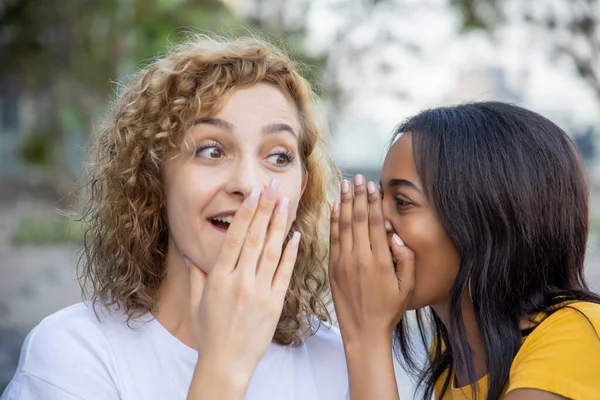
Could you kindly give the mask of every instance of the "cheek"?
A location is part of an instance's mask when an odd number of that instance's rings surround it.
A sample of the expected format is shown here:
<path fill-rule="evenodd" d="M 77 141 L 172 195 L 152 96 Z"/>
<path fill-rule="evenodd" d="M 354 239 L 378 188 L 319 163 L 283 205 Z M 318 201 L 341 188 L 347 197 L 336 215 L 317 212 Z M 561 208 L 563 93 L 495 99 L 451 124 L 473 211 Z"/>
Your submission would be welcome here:
<path fill-rule="evenodd" d="M 411 308 L 418 308 L 444 301 L 448 296 L 459 269 L 460 257 L 450 238 L 437 219 L 427 213 L 414 212 L 402 218 L 398 233 L 415 255 L 416 269 L 416 285 Z"/>
<path fill-rule="evenodd" d="M 182 169 L 169 183 L 165 185 L 165 197 L 166 207 L 170 228 L 174 231 L 189 229 L 190 223 L 200 216 L 203 210 L 209 202 L 215 191 L 213 179 L 202 179 L 200 173 L 191 169 Z"/>
<path fill-rule="evenodd" d="M 280 188 L 280 197 L 287 197 L 289 200 L 288 223 L 288 230 L 291 226 L 291 225 L 296 218 L 298 208 L 300 200 L 302 196 L 302 182 L 301 178 L 286 179 L 282 180 L 282 185 Z"/>

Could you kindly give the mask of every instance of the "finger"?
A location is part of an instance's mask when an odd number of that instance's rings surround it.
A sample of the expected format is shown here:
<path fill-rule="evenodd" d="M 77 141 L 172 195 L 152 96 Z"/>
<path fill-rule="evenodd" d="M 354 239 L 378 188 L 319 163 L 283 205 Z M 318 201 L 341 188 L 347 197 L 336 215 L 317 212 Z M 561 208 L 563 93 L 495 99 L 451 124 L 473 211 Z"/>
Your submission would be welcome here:
<path fill-rule="evenodd" d="M 206 282 L 207 274 L 202 270 L 198 267 L 190 262 L 186 257 L 184 259 L 185 264 L 189 271 L 190 277 L 190 295 L 191 300 L 192 310 L 194 310 L 198 307 L 201 302 L 202 297 L 204 289 Z"/>
<path fill-rule="evenodd" d="M 339 201 L 335 201 L 332 208 L 330 219 L 330 246 L 329 263 L 329 267 L 330 277 L 338 261 L 340 251 L 339 238 L 339 227 L 340 209 L 340 205 Z"/>
<path fill-rule="evenodd" d="M 352 216 L 352 224 L 353 244 L 354 248 L 359 248 L 363 252 L 371 252 L 371 243 L 369 235 L 369 215 L 367 195 L 367 187 L 364 176 L 359 174 L 355 176 L 354 194 Z"/>
<path fill-rule="evenodd" d="M 415 283 L 415 265 L 414 254 L 404 243 L 398 234 L 394 233 L 392 237 L 392 244 L 391 249 L 395 260 L 396 258 L 395 270 L 399 286 L 401 292 L 408 296 L 412 295 Z"/>
<path fill-rule="evenodd" d="M 352 219 L 353 195 L 351 185 L 348 180 L 344 179 L 341 186 L 341 196 L 340 213 L 339 226 L 340 248 L 340 253 L 352 251 L 353 246 L 352 227 Z"/>
<path fill-rule="evenodd" d="M 372 251 L 376 256 L 381 257 L 386 255 L 390 255 L 390 253 L 384 220 L 381 198 L 380 194 L 373 182 L 369 182 L 367 185 L 368 200 L 369 204 L 368 216 L 369 234 Z"/>
<path fill-rule="evenodd" d="M 217 263 L 211 273 L 218 273 L 222 271 L 230 272 L 235 269 L 247 234 L 248 229 L 254 217 L 261 196 L 260 189 L 254 187 L 251 192 L 237 211 L 227 231 L 223 245 L 220 251 Z"/>
<path fill-rule="evenodd" d="M 272 284 L 272 288 L 271 288 L 274 301 L 283 303 L 292 276 L 298 253 L 301 236 L 300 232 L 294 232 L 292 239 L 288 243 L 276 271 Z"/>
<path fill-rule="evenodd" d="M 265 244 L 265 240 L 267 236 L 267 230 L 275 207 L 280 181 L 277 179 L 272 179 L 265 193 L 261 198 L 258 205 L 257 210 L 247 232 L 236 269 L 248 277 L 254 278 L 256 275 L 258 263 Z"/>
<path fill-rule="evenodd" d="M 386 233 L 387 236 L 391 239 L 392 236 L 394 232 L 393 227 L 390 221 L 386 220 L 385 219 L 384 225 Z"/>
<path fill-rule="evenodd" d="M 289 199 L 285 197 L 279 201 L 276 211 L 273 214 L 268 230 L 268 235 L 259 263 L 257 273 L 257 280 L 266 287 L 270 289 L 276 269 L 280 261 L 283 248 L 283 244 L 286 236 L 287 221 L 289 205 Z"/>
<path fill-rule="evenodd" d="M 384 223 L 384 228 L 385 226 L 387 241 L 389 250 L 390 249 L 391 249 L 393 245 L 392 240 L 394 239 L 392 239 L 394 232 L 394 230 L 392 224 L 389 222 L 391 221 L 386 220 Z"/>

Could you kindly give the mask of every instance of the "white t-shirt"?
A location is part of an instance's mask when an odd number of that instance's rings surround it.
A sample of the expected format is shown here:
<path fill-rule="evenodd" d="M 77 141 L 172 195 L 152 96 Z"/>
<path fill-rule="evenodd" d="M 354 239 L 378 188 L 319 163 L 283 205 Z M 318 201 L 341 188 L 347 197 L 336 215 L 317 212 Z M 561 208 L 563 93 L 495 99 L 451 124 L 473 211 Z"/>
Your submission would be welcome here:
<path fill-rule="evenodd" d="M 174 337 L 157 321 L 149 316 L 127 324 L 122 313 L 102 311 L 99 322 L 89 304 L 80 303 L 64 309 L 46 318 L 30 332 L 24 343 L 16 373 L 0 400 L 117 400 L 167 400 L 185 399 L 198 356 L 197 351 L 187 346 Z M 284 399 L 289 400 L 322 399 L 326 400 L 347 399 L 349 395 L 346 364 L 341 338 L 336 328 L 323 326 L 300 347 L 287 347 L 272 343 L 259 363 L 248 388 L 246 400 Z"/>

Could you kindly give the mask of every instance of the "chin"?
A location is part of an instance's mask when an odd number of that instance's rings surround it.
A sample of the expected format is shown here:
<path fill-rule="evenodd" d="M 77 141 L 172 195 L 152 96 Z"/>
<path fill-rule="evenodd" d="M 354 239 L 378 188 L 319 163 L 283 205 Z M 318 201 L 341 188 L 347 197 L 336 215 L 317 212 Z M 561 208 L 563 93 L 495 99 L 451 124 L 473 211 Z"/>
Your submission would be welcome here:
<path fill-rule="evenodd" d="M 425 301 L 425 300 L 415 296 L 413 296 L 408 303 L 406 310 L 408 311 L 412 311 L 424 308 L 429 306 L 430 302 Z"/>
<path fill-rule="evenodd" d="M 191 251 L 189 252 L 182 252 L 182 257 L 187 257 L 190 262 L 198 268 L 204 272 L 208 274 L 213 268 L 216 262 L 217 256 L 212 254 L 207 254 L 204 252 L 195 252 Z"/>

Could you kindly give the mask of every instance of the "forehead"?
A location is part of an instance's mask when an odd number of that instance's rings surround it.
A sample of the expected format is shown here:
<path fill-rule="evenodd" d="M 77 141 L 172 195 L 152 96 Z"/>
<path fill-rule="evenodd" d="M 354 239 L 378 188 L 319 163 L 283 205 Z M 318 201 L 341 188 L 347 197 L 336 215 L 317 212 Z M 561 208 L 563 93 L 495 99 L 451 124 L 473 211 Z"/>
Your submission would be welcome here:
<path fill-rule="evenodd" d="M 391 147 L 386 156 L 383 167 L 381 180 L 384 187 L 390 179 L 406 179 L 416 183 L 420 181 L 416 168 L 414 158 L 412 142 L 412 136 L 409 132 L 401 136 Z"/>
<path fill-rule="evenodd" d="M 286 123 L 292 126 L 295 132 L 300 132 L 299 112 L 296 106 L 290 97 L 277 87 L 266 83 L 259 83 L 248 88 L 238 89 L 230 93 L 220 109 L 214 116 L 228 121 L 241 128 L 261 127 L 267 124 L 278 123 Z"/>

